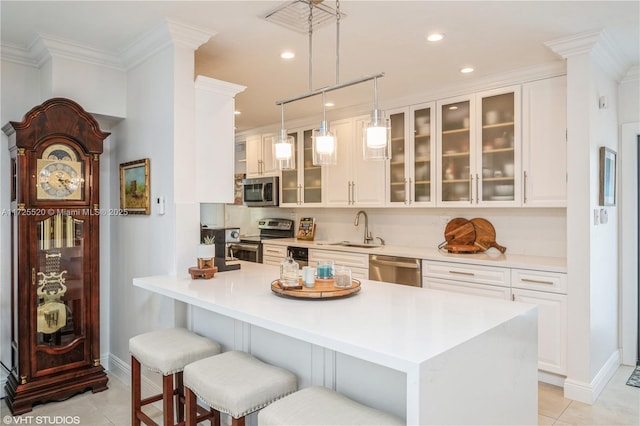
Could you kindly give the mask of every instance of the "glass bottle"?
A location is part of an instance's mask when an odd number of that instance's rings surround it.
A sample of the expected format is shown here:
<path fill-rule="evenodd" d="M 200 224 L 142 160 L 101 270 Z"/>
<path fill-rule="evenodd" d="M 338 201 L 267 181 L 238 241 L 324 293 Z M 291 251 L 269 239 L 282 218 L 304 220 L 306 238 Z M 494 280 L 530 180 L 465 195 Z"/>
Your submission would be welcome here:
<path fill-rule="evenodd" d="M 287 256 L 280 266 L 280 282 L 282 287 L 291 287 L 299 285 L 298 275 L 299 271 L 299 264 L 294 261 L 290 253 L 288 253 Z"/>

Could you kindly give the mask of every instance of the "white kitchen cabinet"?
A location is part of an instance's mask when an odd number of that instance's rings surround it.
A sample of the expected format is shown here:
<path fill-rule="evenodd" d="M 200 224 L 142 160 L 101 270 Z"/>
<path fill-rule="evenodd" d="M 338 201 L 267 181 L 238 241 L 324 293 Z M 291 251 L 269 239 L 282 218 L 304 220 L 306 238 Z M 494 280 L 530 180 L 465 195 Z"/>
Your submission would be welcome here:
<path fill-rule="evenodd" d="M 234 203 L 234 115 L 235 95 L 245 89 L 241 86 L 203 76 L 197 76 L 194 86 L 195 118 L 195 194 L 199 203 Z M 181 197 L 176 195 L 176 202 Z M 184 195 L 188 196 L 189 192 Z"/>
<path fill-rule="evenodd" d="M 536 304 L 538 308 L 538 345 L 539 369 L 553 373 L 567 375 L 567 338 L 568 334 L 567 313 L 567 283 L 566 274 L 532 270 L 512 269 L 512 300 L 527 303 Z"/>
<path fill-rule="evenodd" d="M 368 254 L 356 253 L 352 253 L 340 251 L 309 249 L 309 266 L 316 267 L 319 261 L 329 260 L 334 262 L 335 265 L 349 267 L 352 272 L 352 278 L 361 279 L 368 279 L 368 270 L 369 258 Z"/>
<path fill-rule="evenodd" d="M 566 104 L 566 75 L 523 84 L 523 155 L 523 205 L 527 207 L 566 207 L 567 193 Z"/>
<path fill-rule="evenodd" d="M 278 170 L 275 166 L 273 156 L 273 145 L 276 139 L 276 134 L 267 134 L 263 135 L 255 135 L 247 136 L 245 144 L 246 146 L 246 172 L 248 178 L 264 176 L 274 176 L 278 175 Z"/>
<path fill-rule="evenodd" d="M 312 129 L 308 129 L 291 130 L 288 135 L 294 137 L 295 143 L 296 166 L 294 170 L 283 170 L 281 173 L 280 188 L 281 192 L 280 205 L 284 207 L 320 206 L 323 200 L 322 190 L 323 186 L 322 182 L 323 170 L 322 166 L 313 166 L 312 145 Z"/>
<path fill-rule="evenodd" d="M 287 247 L 279 245 L 272 245 L 264 243 L 262 248 L 263 262 L 261 263 L 275 266 L 279 266 L 285 258 L 287 254 Z"/>
<path fill-rule="evenodd" d="M 473 265 L 450 262 L 429 261 L 425 260 L 423 263 L 423 287 L 496 298 L 508 300 L 510 297 L 510 270 L 507 268 Z"/>
<path fill-rule="evenodd" d="M 427 103 L 388 112 L 391 122 L 392 143 L 391 158 L 388 162 L 387 200 L 389 206 L 403 206 L 422 207 L 435 206 L 435 142 L 433 138 L 435 134 L 435 103 Z"/>
<path fill-rule="evenodd" d="M 520 111 L 520 86 L 513 86 L 437 101 L 438 160 L 437 171 L 438 205 L 451 207 L 498 206 L 521 206 L 520 177 L 521 164 Z"/>
<path fill-rule="evenodd" d="M 323 179 L 324 197 L 324 206 L 329 207 L 380 207 L 385 205 L 385 162 L 381 160 L 364 160 L 362 148 L 363 127 L 369 120 L 369 115 L 331 122 L 329 127 L 337 139 L 337 164 L 324 167 Z"/>

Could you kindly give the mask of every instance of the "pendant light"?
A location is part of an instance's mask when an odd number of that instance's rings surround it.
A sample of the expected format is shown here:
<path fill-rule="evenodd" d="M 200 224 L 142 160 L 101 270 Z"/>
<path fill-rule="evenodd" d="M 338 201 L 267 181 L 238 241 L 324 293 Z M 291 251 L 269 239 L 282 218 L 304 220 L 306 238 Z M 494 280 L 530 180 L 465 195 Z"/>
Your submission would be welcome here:
<path fill-rule="evenodd" d="M 312 140 L 313 160 L 313 166 L 319 166 L 333 165 L 337 164 L 337 142 L 336 138 L 330 131 L 326 118 L 325 97 L 325 92 L 322 93 L 323 113 L 323 117 L 318 129 L 313 130 Z"/>
<path fill-rule="evenodd" d="M 390 120 L 385 118 L 384 112 L 378 109 L 377 76 L 374 79 L 374 108 L 371 114 L 371 122 L 369 122 L 363 132 L 363 156 L 364 160 L 384 160 L 390 158 Z"/>
<path fill-rule="evenodd" d="M 282 170 L 288 170 L 295 169 L 295 142 L 293 136 L 289 136 L 284 126 L 284 103 L 281 106 L 281 127 L 276 141 L 273 145 L 273 156 L 275 168 Z"/>
<path fill-rule="evenodd" d="M 304 94 L 277 101 L 276 105 L 281 105 L 322 94 L 322 120 L 319 128 L 313 131 L 312 140 L 313 166 L 320 166 L 333 165 L 337 164 L 337 138 L 331 133 L 326 118 L 325 93 L 368 81 L 374 80 L 374 93 L 375 103 L 371 121 L 364 131 L 363 142 L 363 153 L 365 159 L 385 159 L 390 157 L 390 122 L 378 108 L 377 95 L 377 78 L 383 77 L 384 73 L 366 76 L 346 82 L 339 82 L 339 66 L 340 22 L 342 14 L 340 10 L 340 0 L 336 0 L 336 6 L 335 13 L 331 13 L 329 8 L 323 5 L 322 0 L 300 0 L 286 4 L 267 14 L 264 18 L 289 28 L 297 27 L 302 32 L 307 29 L 309 40 L 309 92 Z M 336 84 L 313 90 L 312 79 L 312 47 L 314 15 L 314 9 L 319 10 L 329 17 L 334 16 L 336 20 Z M 309 7 L 308 19 L 304 27 L 299 28 L 287 20 L 292 16 L 301 16 L 298 9 L 294 14 L 292 8 L 297 8 L 302 2 Z M 289 149 L 283 147 L 286 134 L 283 121 L 278 142 L 282 143 L 283 155 Z M 321 21 L 327 22 L 324 16 Z"/>

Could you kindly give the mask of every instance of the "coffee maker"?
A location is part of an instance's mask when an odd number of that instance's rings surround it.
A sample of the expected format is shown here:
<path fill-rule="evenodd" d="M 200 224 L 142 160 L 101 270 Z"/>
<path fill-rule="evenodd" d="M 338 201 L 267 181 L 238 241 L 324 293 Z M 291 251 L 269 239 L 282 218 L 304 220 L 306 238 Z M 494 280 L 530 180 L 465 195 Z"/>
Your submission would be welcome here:
<path fill-rule="evenodd" d="M 201 241 L 203 241 L 206 236 L 214 238 L 215 251 L 214 264 L 218 269 L 218 272 L 240 269 L 240 263 L 231 263 L 231 259 L 228 255 L 230 243 L 240 243 L 240 232 L 239 228 L 213 228 L 201 227 Z"/>

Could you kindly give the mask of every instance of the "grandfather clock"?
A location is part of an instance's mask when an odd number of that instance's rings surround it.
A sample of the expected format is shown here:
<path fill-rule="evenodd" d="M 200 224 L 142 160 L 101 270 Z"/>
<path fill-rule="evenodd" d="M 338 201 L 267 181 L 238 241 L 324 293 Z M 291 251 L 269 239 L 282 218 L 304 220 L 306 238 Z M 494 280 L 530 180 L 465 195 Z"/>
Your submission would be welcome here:
<path fill-rule="evenodd" d="M 10 122 L 1 129 L 9 138 L 11 169 L 11 342 L 12 368 L 5 388 L 8 405 L 14 415 L 31 411 L 33 404 L 66 399 L 88 389 L 98 392 L 106 389 L 108 379 L 100 363 L 99 332 L 99 157 L 103 150 L 103 141 L 110 134 L 101 131 L 96 120 L 79 105 L 69 99 L 53 98 L 30 110 L 21 122 Z M 8 313 L 2 312 L 4 322 L 8 320 Z"/>

